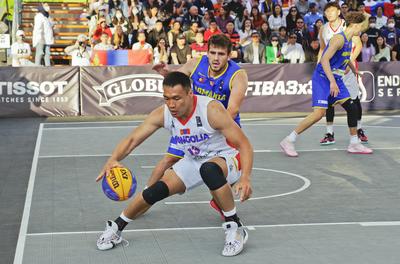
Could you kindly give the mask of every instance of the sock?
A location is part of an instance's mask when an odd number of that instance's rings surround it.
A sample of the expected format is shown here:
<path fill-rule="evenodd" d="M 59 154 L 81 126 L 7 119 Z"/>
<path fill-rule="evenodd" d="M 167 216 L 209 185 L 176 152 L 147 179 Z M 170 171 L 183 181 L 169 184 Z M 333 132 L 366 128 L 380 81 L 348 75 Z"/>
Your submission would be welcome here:
<path fill-rule="evenodd" d="M 333 135 L 333 125 L 328 125 L 326 126 L 327 132 L 328 133 Z"/>
<path fill-rule="evenodd" d="M 236 223 L 237 223 L 238 227 L 241 227 L 242 225 L 238 216 L 237 217 L 236 208 L 235 206 L 233 210 L 227 212 L 223 211 L 222 211 L 224 215 L 225 219 L 225 222 L 229 222 L 232 221 Z"/>
<path fill-rule="evenodd" d="M 298 136 L 299 135 L 295 132 L 297 131 L 292 131 L 289 135 L 288 137 L 289 141 L 294 142 L 295 142 Z"/>
<path fill-rule="evenodd" d="M 354 144 L 359 143 L 359 140 L 357 135 L 351 135 L 350 138 L 350 144 Z"/>
<path fill-rule="evenodd" d="M 362 120 L 358 120 L 357 123 L 357 130 L 362 128 L 361 121 Z"/>
<path fill-rule="evenodd" d="M 118 226 L 118 230 L 121 231 L 125 228 L 128 223 L 133 221 L 133 220 L 126 217 L 123 212 L 122 212 L 120 216 L 114 221 L 117 225 Z"/>

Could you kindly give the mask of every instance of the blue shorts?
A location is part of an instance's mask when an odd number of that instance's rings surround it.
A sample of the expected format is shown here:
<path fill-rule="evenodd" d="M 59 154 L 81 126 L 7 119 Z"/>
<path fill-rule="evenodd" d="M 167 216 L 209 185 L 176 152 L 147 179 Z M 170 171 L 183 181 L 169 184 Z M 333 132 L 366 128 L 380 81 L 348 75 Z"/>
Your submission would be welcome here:
<path fill-rule="evenodd" d="M 330 82 L 328 78 L 322 75 L 315 70 L 312 79 L 312 107 L 323 108 L 328 108 L 328 105 L 334 105 L 338 103 L 342 103 L 351 98 L 349 92 L 340 76 L 335 76 L 335 79 L 338 86 L 339 90 L 337 97 L 330 96 Z"/>

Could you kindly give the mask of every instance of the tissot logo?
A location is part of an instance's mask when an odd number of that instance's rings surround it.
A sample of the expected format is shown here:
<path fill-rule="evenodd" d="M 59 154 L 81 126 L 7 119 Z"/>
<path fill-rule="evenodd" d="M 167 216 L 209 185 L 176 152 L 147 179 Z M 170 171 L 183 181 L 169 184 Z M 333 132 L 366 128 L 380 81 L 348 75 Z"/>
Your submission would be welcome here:
<path fill-rule="evenodd" d="M 114 102 L 123 99 L 134 97 L 152 96 L 159 97 L 163 97 L 163 86 L 162 88 L 163 77 L 157 74 L 135 74 L 131 75 L 128 75 L 109 80 L 103 83 L 99 86 L 92 86 L 100 96 L 99 105 L 102 106 L 110 106 L 112 102 Z"/>
<path fill-rule="evenodd" d="M 25 95 L 50 95 L 55 94 L 62 95 L 66 86 L 69 83 L 66 81 L 44 81 L 39 83 L 34 81 L 24 82 L 20 81 L 12 82 L 6 82 L 2 81 L 4 82 L 0 82 L 0 95 L 5 95 L 9 96 L 14 95 L 20 96 Z"/>

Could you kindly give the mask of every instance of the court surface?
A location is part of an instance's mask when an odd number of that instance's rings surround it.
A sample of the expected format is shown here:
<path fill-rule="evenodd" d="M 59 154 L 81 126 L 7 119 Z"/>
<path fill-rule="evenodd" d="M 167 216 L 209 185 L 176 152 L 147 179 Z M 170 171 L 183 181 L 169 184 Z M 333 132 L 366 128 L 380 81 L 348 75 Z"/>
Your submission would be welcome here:
<path fill-rule="evenodd" d="M 219 215 L 209 207 L 210 194 L 203 186 L 183 195 L 174 196 L 158 203 L 147 213 L 127 226 L 122 236 L 129 241 L 129 246 L 120 245 L 112 250 L 104 252 L 97 250 L 96 241 L 108 219 L 114 220 L 128 203 L 108 200 L 102 192 L 100 184 L 95 182 L 95 177 L 118 142 L 141 122 L 134 121 L 98 122 L 40 123 L 37 135 L 15 256 L 14 263 L 106 263 L 172 263 L 247 263 L 333 264 L 342 263 L 399 263 L 400 257 L 400 172 L 400 116 L 365 116 L 364 124 L 370 140 L 369 146 L 374 149 L 374 155 L 352 155 L 347 153 L 348 135 L 345 118 L 337 117 L 335 131 L 336 144 L 331 146 L 320 146 L 319 141 L 326 129 L 322 122 L 300 136 L 297 144 L 298 158 L 287 158 L 279 149 L 279 141 L 291 131 L 300 119 L 296 118 L 267 118 L 242 120 L 243 129 L 252 142 L 255 152 L 252 180 L 254 193 L 252 200 L 237 204 L 238 214 L 249 229 L 249 240 L 244 250 L 239 256 L 228 258 L 220 256 L 225 238 Z M 138 180 L 137 194 L 141 191 L 154 166 L 166 150 L 169 137 L 166 131 L 159 130 L 122 162 L 132 169 Z"/>

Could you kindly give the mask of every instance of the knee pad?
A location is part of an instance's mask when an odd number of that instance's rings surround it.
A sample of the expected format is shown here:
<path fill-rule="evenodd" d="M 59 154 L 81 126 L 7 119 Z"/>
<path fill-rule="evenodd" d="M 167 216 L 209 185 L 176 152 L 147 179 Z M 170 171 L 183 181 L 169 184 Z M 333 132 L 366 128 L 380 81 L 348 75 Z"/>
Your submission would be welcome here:
<path fill-rule="evenodd" d="M 326 121 L 329 122 L 333 122 L 334 120 L 335 113 L 335 109 L 334 106 L 330 105 L 328 105 L 328 107 L 326 111 Z"/>
<path fill-rule="evenodd" d="M 358 109 L 358 111 L 357 120 L 361 120 L 362 118 L 362 106 L 360 100 L 360 99 L 358 96 L 357 98 L 353 100 L 356 105 Z"/>
<path fill-rule="evenodd" d="M 205 162 L 200 168 L 200 174 L 204 182 L 211 191 L 217 190 L 223 186 L 227 183 L 227 181 L 220 166 L 213 162 Z"/>
<path fill-rule="evenodd" d="M 357 127 L 358 108 L 356 104 L 355 104 L 353 100 L 350 99 L 348 100 L 342 104 L 342 107 L 346 110 L 347 114 L 347 118 L 348 126 L 351 127 Z"/>
<path fill-rule="evenodd" d="M 143 199 L 149 204 L 152 205 L 159 201 L 164 199 L 169 196 L 169 189 L 165 182 L 161 181 L 159 181 L 154 184 L 143 191 L 142 194 Z"/>

